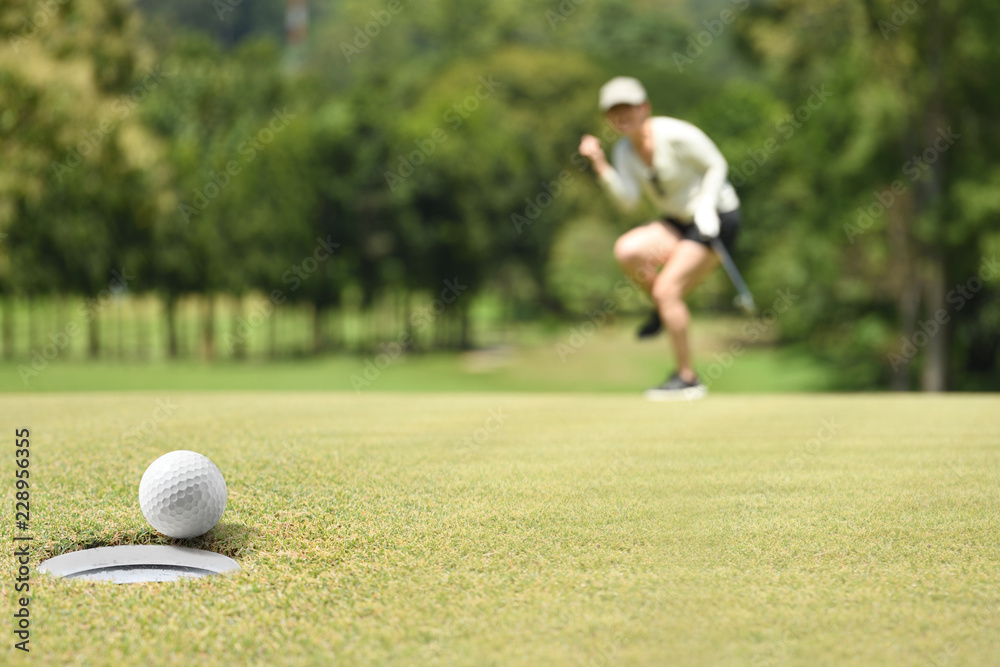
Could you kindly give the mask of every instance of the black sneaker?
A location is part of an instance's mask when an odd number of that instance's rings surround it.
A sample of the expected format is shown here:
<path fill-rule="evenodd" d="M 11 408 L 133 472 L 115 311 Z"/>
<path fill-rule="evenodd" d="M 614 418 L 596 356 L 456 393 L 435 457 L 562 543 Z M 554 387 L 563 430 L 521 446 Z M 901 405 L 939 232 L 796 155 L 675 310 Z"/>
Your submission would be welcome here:
<path fill-rule="evenodd" d="M 675 372 L 666 382 L 657 387 L 646 390 L 644 394 L 647 400 L 656 401 L 695 400 L 704 397 L 707 393 L 707 389 L 697 377 L 691 384 L 685 381 Z"/>
<path fill-rule="evenodd" d="M 663 330 L 663 324 L 657 309 L 654 309 L 647 319 L 639 328 L 637 332 L 637 337 L 640 339 L 654 337 Z"/>

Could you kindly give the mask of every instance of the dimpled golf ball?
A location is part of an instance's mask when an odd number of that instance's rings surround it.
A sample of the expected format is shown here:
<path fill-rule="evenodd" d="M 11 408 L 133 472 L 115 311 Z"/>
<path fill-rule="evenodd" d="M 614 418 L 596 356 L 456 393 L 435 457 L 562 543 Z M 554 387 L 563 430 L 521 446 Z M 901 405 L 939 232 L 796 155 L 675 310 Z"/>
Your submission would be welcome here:
<path fill-rule="evenodd" d="M 149 523 L 159 532 L 172 538 L 192 538 L 203 534 L 212 529 L 219 521 L 225 509 L 227 500 L 227 487 L 221 471 L 210 459 L 198 453 L 185 450 L 168 452 L 154 461 L 144 473 L 139 486 L 139 499 L 142 512 Z"/>

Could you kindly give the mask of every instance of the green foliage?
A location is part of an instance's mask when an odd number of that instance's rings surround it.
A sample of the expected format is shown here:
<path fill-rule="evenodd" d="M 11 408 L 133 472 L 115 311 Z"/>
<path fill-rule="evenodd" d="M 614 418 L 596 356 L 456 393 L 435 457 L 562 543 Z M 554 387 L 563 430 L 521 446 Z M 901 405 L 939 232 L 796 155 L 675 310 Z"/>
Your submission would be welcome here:
<path fill-rule="evenodd" d="M 636 75 L 646 83 L 656 113 L 681 117 L 703 128 L 727 156 L 743 206 L 744 228 L 735 256 L 762 305 L 788 289 L 798 298 L 776 326 L 782 340 L 812 347 L 843 368 L 849 386 L 938 387 L 995 387 L 1000 354 L 998 278 L 986 276 L 974 297 L 949 301 L 1000 249 L 997 149 L 1000 96 L 989 75 L 1000 63 L 990 37 L 1000 25 L 1000 12 L 981 0 L 918 4 L 909 13 L 890 0 L 674 3 L 457 0 L 313 3 L 309 48 L 294 72 L 278 43 L 284 4 L 273 0 L 133 6 L 122 0 L 79 0 L 53 7 L 44 25 L 33 26 L 39 4 L 8 0 L 0 4 L 0 28 L 10 38 L 0 60 L 0 291 L 7 293 L 94 292 L 106 286 L 111 268 L 125 266 L 139 276 L 130 290 L 160 292 L 172 303 L 183 294 L 273 294 L 315 306 L 318 344 L 323 312 L 348 298 L 366 308 L 385 299 L 425 298 L 456 277 L 475 294 L 495 289 L 512 317 L 582 310 L 600 301 L 600 283 L 612 279 L 611 243 L 615 235 L 659 212 L 643 209 L 625 216 L 612 208 L 575 150 L 581 134 L 603 130 L 595 105 L 597 86 L 614 74 Z M 891 358 L 942 307 L 950 317 L 946 329 L 901 366 Z M 717 276 L 694 296 L 698 306 L 728 309 L 730 287 Z M 340 245 L 332 257 L 300 277 L 320 239 Z M 950 126 L 959 138 L 928 154 Z M 467 317 L 462 301 L 447 316 Z"/>
<path fill-rule="evenodd" d="M 617 234 L 615 229 L 602 219 L 584 218 L 566 225 L 554 243 L 548 263 L 548 280 L 552 287 L 553 294 L 575 312 L 587 312 L 594 309 L 605 310 L 604 303 L 610 298 L 613 303 L 612 312 L 624 307 L 621 295 L 615 292 L 615 285 L 623 280 L 621 273 L 608 250 L 614 244 Z M 636 306 L 637 294 L 629 294 L 632 301 L 628 306 Z M 625 283 L 620 283 L 621 288 L 636 291 Z"/>
<path fill-rule="evenodd" d="M 995 341 L 1000 331 L 988 322 L 997 304 L 996 281 L 974 298 L 951 301 L 954 288 L 974 277 L 996 239 L 996 212 L 989 185 L 1000 134 L 991 120 L 998 110 L 996 88 L 974 73 L 997 68 L 998 54 L 979 47 L 986 29 L 997 22 L 997 12 L 981 2 L 913 5 L 910 12 L 891 2 L 792 2 L 758 7 L 740 32 L 743 45 L 769 73 L 775 89 L 791 110 L 807 101 L 813 86 L 826 86 L 833 94 L 783 146 L 772 162 L 781 172 L 767 182 L 770 212 L 788 222 L 791 243 L 771 243 L 761 254 L 754 277 L 773 288 L 790 281 L 806 294 L 802 304 L 781 321 L 790 338 L 809 341 L 840 362 L 859 387 L 873 383 L 905 388 L 923 371 L 923 386 L 981 387 L 1000 362 Z M 891 360 L 927 322 L 942 312 L 949 318 L 949 333 L 934 336 L 902 365 Z M 945 361 L 928 375 L 925 368 L 936 359 Z M 983 22 L 973 26 L 967 16 L 975 15 Z"/>
<path fill-rule="evenodd" d="M 148 133 L 132 112 L 138 97 L 158 85 L 149 54 L 136 41 L 136 21 L 127 4 L 116 0 L 97 0 L 60 6 L 12 2 L 0 4 L 0 20 L 10 41 L 0 55 L 0 89 L 4 103 L 0 125 L 0 231 L 7 239 L 0 247 L 0 290 L 30 294 L 56 291 L 90 295 L 107 286 L 112 268 L 137 269 L 139 249 L 148 243 L 150 226 L 159 209 L 154 193 L 160 178 L 156 151 L 147 148 Z"/>
<path fill-rule="evenodd" d="M 197 31 L 210 35 L 213 39 L 226 46 L 233 46 L 246 39 L 264 36 L 280 39 L 284 31 L 285 0 L 172 0 L 168 2 L 157 2 L 153 0 L 136 0 L 136 6 L 149 17 L 150 27 L 148 37 L 158 42 L 168 39 L 172 33 L 179 31 Z"/>
<path fill-rule="evenodd" d="M 168 144 L 175 204 L 171 212 L 160 220 L 157 229 L 157 251 L 152 258 L 160 288 L 175 294 L 190 291 L 227 291 L 237 293 L 275 281 L 276 265 L 286 258 L 279 252 L 293 239 L 310 239 L 308 220 L 314 194 L 299 170 L 305 166 L 289 145 L 296 143 L 299 116 L 281 73 L 278 51 L 270 41 L 247 42 L 232 52 L 225 52 L 204 37 L 179 39 L 165 61 L 167 69 L 175 73 L 142 109 L 147 123 Z M 299 149 L 308 143 L 297 139 Z M 276 210 L 277 200 L 285 204 Z"/>

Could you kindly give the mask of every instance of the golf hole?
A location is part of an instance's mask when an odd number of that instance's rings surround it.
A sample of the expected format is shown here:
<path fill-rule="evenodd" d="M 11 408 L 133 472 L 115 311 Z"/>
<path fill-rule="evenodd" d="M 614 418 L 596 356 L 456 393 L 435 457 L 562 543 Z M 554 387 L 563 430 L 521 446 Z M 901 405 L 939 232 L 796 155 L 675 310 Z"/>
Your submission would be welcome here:
<path fill-rule="evenodd" d="M 118 583 L 168 582 L 184 578 L 197 578 L 241 570 L 237 562 L 228 557 L 214 552 L 184 547 L 156 545 L 128 545 L 126 546 L 102 547 L 67 553 L 48 559 L 39 565 L 39 571 L 63 578 Z"/>

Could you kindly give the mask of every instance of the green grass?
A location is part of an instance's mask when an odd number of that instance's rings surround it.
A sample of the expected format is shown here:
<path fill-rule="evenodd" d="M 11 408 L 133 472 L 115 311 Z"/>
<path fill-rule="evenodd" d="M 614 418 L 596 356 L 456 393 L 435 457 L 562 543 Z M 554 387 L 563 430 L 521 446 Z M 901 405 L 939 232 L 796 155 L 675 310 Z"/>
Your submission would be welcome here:
<path fill-rule="evenodd" d="M 718 395 L 690 404 L 650 404 L 630 395 L 448 393 L 153 392 L 0 395 L 3 431 L 32 427 L 32 527 L 36 559 L 88 546 L 168 542 L 143 523 L 136 490 L 144 467 L 163 452 L 184 447 L 204 452 L 225 471 L 231 496 L 221 525 L 193 544 L 234 556 L 244 568 L 235 575 L 181 583 L 118 586 L 33 576 L 32 660 L 40 664 L 816 665 L 935 664 L 994 665 L 1000 652 L 1000 425 L 998 396 Z M 12 501 L 9 490 L 2 520 L 4 541 L 10 545 Z M 154 423 L 156 400 L 166 401 L 170 414 Z M 488 434 L 490 411 L 502 413 L 504 423 Z M 12 582 L 14 558 L 2 558 L 4 577 Z"/>
<path fill-rule="evenodd" d="M 58 357 L 36 372 L 28 358 L 0 364 L 0 392 L 46 391 L 217 390 L 421 391 L 633 392 L 662 382 L 673 363 L 665 338 L 640 344 L 633 339 L 634 322 L 628 321 L 617 325 L 606 325 L 590 336 L 573 337 L 582 325 L 562 324 L 547 330 L 535 326 L 517 335 L 517 344 L 464 353 L 404 354 L 390 360 L 375 353 L 364 356 L 343 355 L 272 362 L 246 362 L 222 361 L 211 364 L 189 361 L 170 363 L 160 360 L 145 362 L 85 361 L 76 356 Z M 696 364 L 713 392 L 790 392 L 830 390 L 835 387 L 838 369 L 801 349 L 751 345 L 724 368 L 726 349 L 738 338 L 742 320 L 707 319 L 696 322 L 691 336 L 696 346 Z"/>

